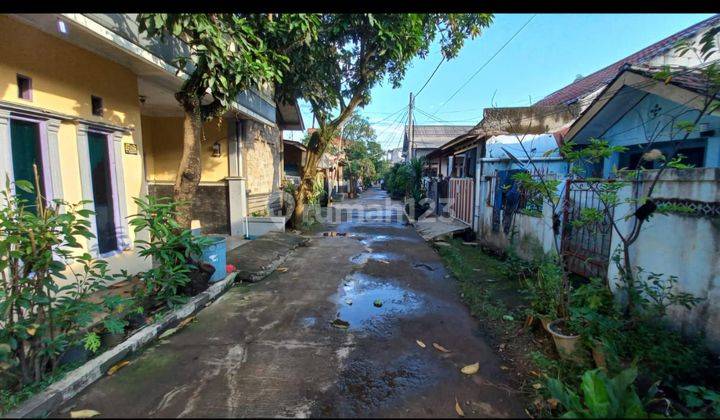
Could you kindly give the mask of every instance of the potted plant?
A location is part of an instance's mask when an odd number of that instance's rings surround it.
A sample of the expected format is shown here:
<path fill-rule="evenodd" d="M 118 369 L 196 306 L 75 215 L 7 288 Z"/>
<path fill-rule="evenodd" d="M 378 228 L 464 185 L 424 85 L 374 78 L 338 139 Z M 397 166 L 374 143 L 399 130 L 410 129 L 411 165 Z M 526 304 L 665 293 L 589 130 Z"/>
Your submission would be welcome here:
<path fill-rule="evenodd" d="M 111 348 L 121 343 L 125 337 L 125 332 L 128 322 L 125 318 L 127 310 L 132 304 L 132 300 L 118 295 L 109 294 L 103 300 L 103 305 L 107 311 L 107 315 L 103 318 L 100 335 L 100 340 L 105 348 Z"/>
<path fill-rule="evenodd" d="M 566 359 L 577 359 L 578 355 L 578 350 L 582 347 L 581 342 L 581 336 L 575 333 L 570 323 L 564 318 L 560 318 L 553 321 L 548 325 L 547 330 L 551 335 L 556 348 L 561 358 Z"/>
<path fill-rule="evenodd" d="M 523 276 L 524 280 L 524 293 L 528 296 L 530 304 L 528 315 L 534 319 L 539 319 L 542 325 L 543 329 L 549 332 L 548 325 L 554 320 L 558 318 L 558 309 L 561 303 L 560 299 L 562 284 L 562 274 L 559 267 L 553 258 L 545 258 L 534 268 L 533 273 L 527 276 Z"/>

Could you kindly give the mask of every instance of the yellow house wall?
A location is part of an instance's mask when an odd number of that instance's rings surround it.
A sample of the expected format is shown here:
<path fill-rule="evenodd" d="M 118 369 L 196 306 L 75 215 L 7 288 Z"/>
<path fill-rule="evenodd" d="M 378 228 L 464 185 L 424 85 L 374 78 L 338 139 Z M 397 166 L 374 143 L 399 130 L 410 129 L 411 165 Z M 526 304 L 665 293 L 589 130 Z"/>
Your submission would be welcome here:
<path fill-rule="evenodd" d="M 142 116 L 143 140 L 146 155 L 147 179 L 152 182 L 174 182 L 182 153 L 183 129 L 183 117 L 164 117 Z M 202 171 L 201 182 L 221 182 L 229 175 L 228 156 L 227 121 L 223 119 L 217 119 L 204 124 L 201 151 L 201 157 Z M 221 146 L 221 157 L 212 157 L 212 146 L 217 140 Z"/>
<path fill-rule="evenodd" d="M 138 95 L 137 78 L 129 69 L 69 43 L 5 16 L 0 16 L 0 71 L 0 99 L 26 106 L 79 117 L 87 120 L 128 127 L 131 131 L 122 138 L 123 143 L 133 143 L 137 145 L 138 155 L 121 154 L 123 168 L 128 216 L 137 213 L 137 208 L 131 198 L 146 194 L 146 186 L 144 181 L 142 133 Z M 77 144 L 77 127 L 74 122 L 64 121 L 60 127 L 58 135 L 62 182 L 64 199 L 70 202 L 76 202 L 82 199 Z M 151 265 L 132 250 L 127 250 L 106 259 L 112 271 L 123 269 L 133 272 L 148 269 Z M 32 78 L 32 101 L 18 98 L 16 79 L 17 73 Z M 92 116 L 90 100 L 92 94 L 103 98 L 104 117 Z M 130 242 L 135 239 L 134 233 L 128 228 Z"/>

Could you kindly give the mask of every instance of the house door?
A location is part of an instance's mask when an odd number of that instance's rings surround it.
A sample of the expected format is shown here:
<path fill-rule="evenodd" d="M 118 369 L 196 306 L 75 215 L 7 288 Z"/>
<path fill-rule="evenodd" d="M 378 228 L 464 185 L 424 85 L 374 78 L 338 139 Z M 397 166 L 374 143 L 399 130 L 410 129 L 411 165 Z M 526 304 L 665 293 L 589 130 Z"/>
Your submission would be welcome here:
<path fill-rule="evenodd" d="M 104 134 L 95 132 L 88 132 L 88 145 L 92 185 L 97 240 L 99 253 L 102 254 L 117 250 L 118 246 L 115 216 L 115 196 L 112 181 L 112 170 L 108 136 Z"/>
<path fill-rule="evenodd" d="M 22 180 L 30 182 L 34 187 L 35 179 L 33 165 L 36 165 L 40 181 L 40 195 L 45 196 L 45 189 L 43 183 L 43 169 L 39 125 L 38 123 L 22 120 L 11 119 L 11 143 L 13 170 L 13 177 L 15 181 Z M 27 209 L 34 212 L 36 208 L 37 191 L 29 192 L 16 187 L 15 193 L 17 198 L 23 200 Z"/>
<path fill-rule="evenodd" d="M 582 210 L 586 208 L 593 208 L 604 212 L 604 206 L 595 193 L 586 183 L 568 180 L 566 185 L 563 212 L 563 230 L 561 248 L 565 256 L 570 271 L 585 277 L 606 277 L 609 262 L 612 233 L 611 216 L 606 214 L 604 220 L 581 226 L 573 226 L 573 221 L 579 219 Z"/>

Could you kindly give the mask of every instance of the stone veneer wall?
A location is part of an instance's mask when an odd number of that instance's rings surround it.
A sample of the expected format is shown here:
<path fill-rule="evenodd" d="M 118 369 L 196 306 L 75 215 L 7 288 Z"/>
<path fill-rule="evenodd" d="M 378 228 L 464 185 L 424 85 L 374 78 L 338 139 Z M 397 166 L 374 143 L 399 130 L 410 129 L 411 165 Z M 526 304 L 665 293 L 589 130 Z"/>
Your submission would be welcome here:
<path fill-rule="evenodd" d="M 201 232 L 204 234 L 230 234 L 229 218 L 228 187 L 221 185 L 200 185 L 192 205 L 192 218 L 200 220 L 201 226 Z M 158 197 L 171 197 L 173 193 L 173 185 L 157 184 L 148 184 L 148 194 Z"/>
<path fill-rule="evenodd" d="M 245 126 L 244 140 L 242 146 L 246 186 L 249 199 L 249 212 L 266 210 L 271 211 L 269 204 L 275 202 L 279 194 L 283 173 L 283 146 L 280 129 L 275 127 L 247 120 L 243 122 Z"/>

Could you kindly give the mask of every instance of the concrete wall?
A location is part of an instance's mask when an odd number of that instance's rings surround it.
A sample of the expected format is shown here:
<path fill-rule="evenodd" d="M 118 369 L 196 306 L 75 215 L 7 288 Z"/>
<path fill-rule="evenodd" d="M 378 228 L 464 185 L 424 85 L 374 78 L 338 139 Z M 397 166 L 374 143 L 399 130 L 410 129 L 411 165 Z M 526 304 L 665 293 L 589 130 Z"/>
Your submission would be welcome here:
<path fill-rule="evenodd" d="M 147 178 L 149 182 L 175 182 L 178 166 L 182 155 L 183 139 L 183 117 L 160 117 L 142 116 L 143 138 L 147 171 Z M 202 174 L 200 183 L 221 182 L 229 175 L 227 126 L 232 121 L 224 119 L 217 119 L 204 124 L 201 151 Z M 213 158 L 213 144 L 217 141 L 221 146 L 221 156 Z"/>
<path fill-rule="evenodd" d="M 123 127 L 127 130 L 121 139 L 122 143 L 137 144 L 138 155 L 121 153 L 119 158 L 122 163 L 125 208 L 126 214 L 134 214 L 138 211 L 131 197 L 144 196 L 146 189 L 143 162 L 142 128 L 138 98 L 137 78 L 129 69 L 5 16 L 0 16 L 0 72 L 0 100 L 10 104 L 16 104 L 39 112 L 56 113 L 80 118 L 87 124 L 110 124 Z M 78 146 L 78 125 L 76 121 L 66 119 L 61 122 L 58 132 L 60 171 L 63 198 L 71 203 L 83 199 L 83 190 L 80 180 Z M 137 256 L 132 247 L 106 258 L 112 271 L 123 269 L 134 272 L 149 268 L 149 262 Z M 19 99 L 16 78 L 17 73 L 32 78 L 32 101 Z M 91 109 L 91 95 L 102 97 L 104 105 L 104 117 L 94 116 Z M 125 229 L 130 243 L 136 238 L 133 230 Z"/>
<path fill-rule="evenodd" d="M 631 246 L 631 265 L 641 267 L 648 272 L 679 276 L 679 289 L 704 299 L 694 310 L 690 311 L 680 308 L 671 308 L 669 316 L 680 330 L 687 333 L 702 331 L 706 333 L 708 342 L 714 351 L 720 352 L 720 217 L 717 209 L 715 216 L 697 215 L 655 215 L 645 224 L 636 243 Z M 669 170 L 664 173 L 653 194 L 654 200 L 678 198 L 685 200 L 695 200 L 715 209 L 720 206 L 720 169 L 713 168 L 686 170 Z M 645 195 L 654 171 L 648 171 L 643 180 L 632 187 L 624 188 L 620 193 L 621 200 L 638 193 Z M 626 221 L 618 221 L 624 234 L 630 230 L 634 217 Z M 611 262 L 608 275 L 611 280 L 617 277 L 617 268 Z M 625 215 L 631 211 L 628 207 L 617 209 L 617 215 Z M 610 250 L 616 249 L 620 242 L 614 235 Z"/>
<path fill-rule="evenodd" d="M 479 182 L 480 197 L 476 213 L 476 230 L 480 243 L 498 251 L 507 251 L 513 238 L 516 250 L 520 256 L 529 259 L 540 257 L 544 254 L 556 251 L 552 229 L 552 209 L 546 203 L 543 207 L 543 216 L 538 216 L 521 213 L 513 214 L 513 226 L 508 234 L 504 232 L 501 225 L 498 232 L 494 232 L 492 228 L 493 212 L 493 203 L 487 204 L 488 191 L 491 183 L 483 178 Z"/>
<path fill-rule="evenodd" d="M 638 240 L 631 247 L 631 263 L 633 267 L 641 267 L 647 272 L 662 273 L 667 276 L 674 275 L 679 278 L 678 289 L 703 299 L 697 307 L 690 311 L 680 307 L 670 308 L 668 317 L 672 324 L 685 334 L 703 332 L 711 349 L 720 353 L 720 168 L 701 168 L 685 170 L 666 170 L 653 193 L 653 199 L 660 203 L 669 199 L 679 199 L 705 210 L 692 215 L 676 214 L 664 215 L 656 214 L 644 225 Z M 513 228 L 516 248 L 520 255 L 526 258 L 536 257 L 540 252 L 555 252 L 551 208 L 545 203 L 542 217 L 519 214 L 514 215 Z M 478 210 L 478 236 L 482 243 L 498 250 L 506 250 L 510 243 L 510 235 L 492 230 L 492 206 L 487 205 L 488 182 L 484 179 L 479 182 L 480 200 Z M 621 202 L 632 196 L 646 195 L 654 171 L 648 171 L 639 183 L 634 183 L 620 190 L 619 197 Z M 624 236 L 630 231 L 635 218 L 630 216 L 627 220 L 622 217 L 634 211 L 629 205 L 625 204 L 616 209 L 616 218 Z M 611 259 L 607 275 L 613 287 L 617 288 L 618 271 Z M 620 244 L 619 237 L 613 232 L 610 251 L 616 250 Z"/>

